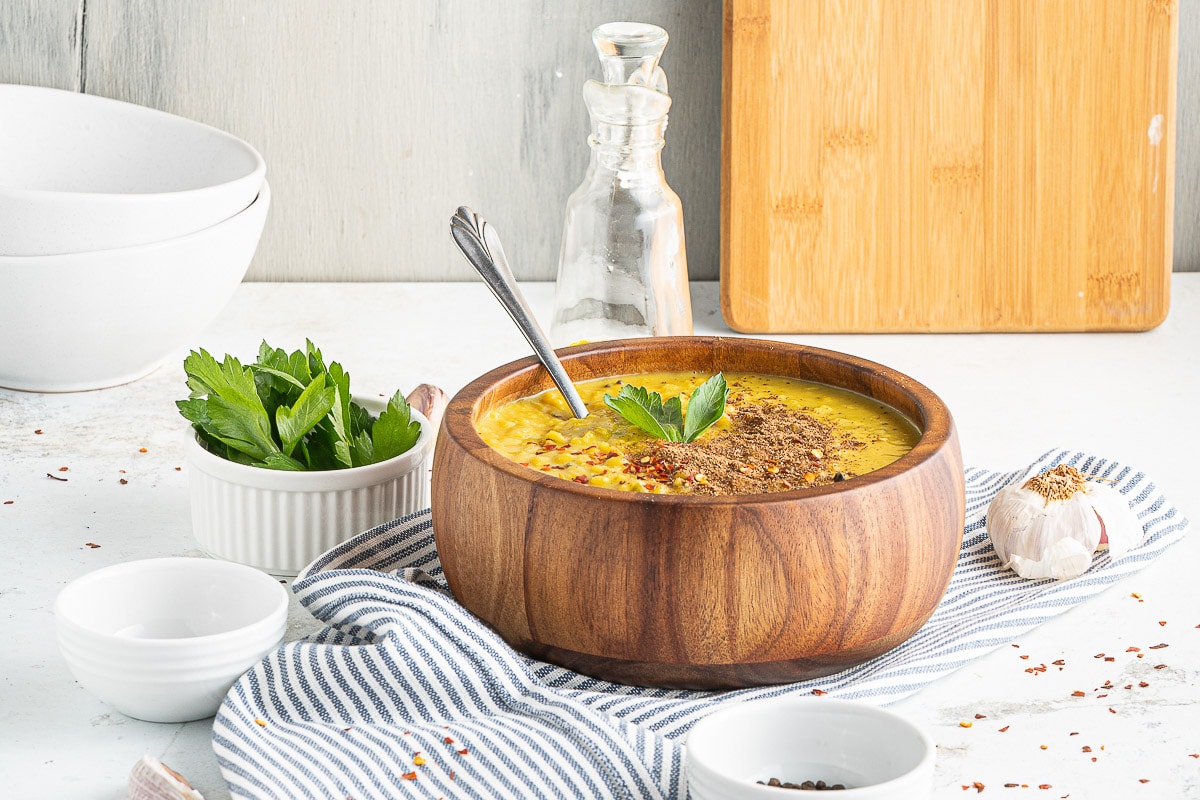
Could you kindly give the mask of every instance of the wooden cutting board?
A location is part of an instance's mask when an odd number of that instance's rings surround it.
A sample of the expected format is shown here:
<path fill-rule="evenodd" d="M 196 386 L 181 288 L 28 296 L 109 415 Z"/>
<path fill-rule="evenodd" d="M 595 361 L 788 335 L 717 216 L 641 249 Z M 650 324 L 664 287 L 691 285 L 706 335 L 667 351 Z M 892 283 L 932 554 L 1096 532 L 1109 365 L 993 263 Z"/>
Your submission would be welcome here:
<path fill-rule="evenodd" d="M 724 0 L 721 292 L 723 313 L 729 326 L 743 332 L 853 332 L 1141 330 L 1160 324 L 1168 311 L 1172 245 L 1178 5 L 1176 0 Z"/>

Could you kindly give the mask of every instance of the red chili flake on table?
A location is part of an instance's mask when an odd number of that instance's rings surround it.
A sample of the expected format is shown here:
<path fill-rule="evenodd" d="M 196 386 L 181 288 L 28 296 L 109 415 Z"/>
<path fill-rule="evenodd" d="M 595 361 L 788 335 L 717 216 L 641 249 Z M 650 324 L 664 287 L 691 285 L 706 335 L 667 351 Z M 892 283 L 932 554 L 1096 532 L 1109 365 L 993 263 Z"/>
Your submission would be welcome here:
<path fill-rule="evenodd" d="M 138 452 L 141 453 L 146 453 L 148 452 L 147 448 L 143 447 L 141 447 Z"/>
<path fill-rule="evenodd" d="M 1105 657 L 1105 653 L 1102 652 L 1097 654 L 1093 657 L 1096 659 L 1101 659 Z"/>
<path fill-rule="evenodd" d="M 981 793 L 984 790 L 985 786 L 982 782 L 977 781 L 972 783 L 972 787 L 976 789 L 977 793 Z"/>
<path fill-rule="evenodd" d="M 34 432 L 35 435 L 40 435 L 44 432 L 43 431 L 42 429 L 35 429 Z"/>
<path fill-rule="evenodd" d="M 1139 602 L 1143 602 L 1143 599 L 1141 594 L 1136 592 L 1132 592 L 1131 597 L 1138 600 Z"/>
<path fill-rule="evenodd" d="M 1091 753 L 1093 749 L 1089 746 L 1086 745 L 1082 747 L 1082 752 L 1087 753 Z"/>
<path fill-rule="evenodd" d="M 1191 753 L 1193 754 L 1189 754 L 1189 757 L 1200 759 L 1200 753 Z"/>
<path fill-rule="evenodd" d="M 1025 654 L 1019 656 L 1021 659 L 1026 660 L 1029 658 L 1029 655 Z"/>
<path fill-rule="evenodd" d="M 1017 788 L 1021 785 L 1017 783 L 1007 783 L 1003 785 L 1006 788 Z"/>
<path fill-rule="evenodd" d="M 1138 685 L 1140 686 L 1138 687 L 1144 688 L 1149 686 L 1149 683 L 1145 681 L 1140 681 Z"/>
<path fill-rule="evenodd" d="M 1109 662 L 1113 662 L 1115 661 L 1115 657 L 1114 657 L 1109 656 L 1104 658 L 1104 661 Z"/>
<path fill-rule="evenodd" d="M 1005 725 L 1005 726 L 999 729 L 998 730 L 998 731 L 1003 733 L 1008 731 L 1010 727 L 1010 725 Z"/>
<path fill-rule="evenodd" d="M 813 689 L 811 693 L 817 696 L 821 696 L 827 694 L 827 692 L 823 690 L 817 689 Z"/>
<path fill-rule="evenodd" d="M 1169 646 L 1167 643 L 1159 643 L 1159 644 L 1151 646 L 1147 649 L 1155 650 L 1165 648 Z"/>
<path fill-rule="evenodd" d="M 1052 664 L 1056 666 L 1062 666 L 1066 663 L 1064 659 L 1059 659 L 1052 662 Z"/>
<path fill-rule="evenodd" d="M 1076 690 L 1072 692 L 1072 696 L 1078 697 L 1082 697 L 1087 696 L 1085 692 L 1080 690 Z"/>
<path fill-rule="evenodd" d="M 85 546 L 92 549 L 100 549 L 101 545 L 91 542 L 85 542 Z"/>
<path fill-rule="evenodd" d="M 1053 787 L 1049 784 L 1040 784 L 1038 788 L 1043 790 L 1047 790 Z"/>
<path fill-rule="evenodd" d="M 1126 684 L 1123 688 L 1127 690 L 1132 689 L 1132 684 Z"/>
<path fill-rule="evenodd" d="M 454 739 L 451 737 L 448 736 L 444 737 L 444 743 L 449 744 L 450 744 L 454 743 Z"/>
<path fill-rule="evenodd" d="M 5 505 L 9 505 L 14 504 L 15 501 L 11 500 L 7 500 L 2 503 Z"/>
<path fill-rule="evenodd" d="M 1143 779 L 1139 779 L 1139 783 L 1145 784 L 1150 782 L 1150 779 L 1141 778 Z"/>
<path fill-rule="evenodd" d="M 400 776 L 405 780 L 417 780 L 417 773 L 414 771 L 410 772 L 404 773 Z"/>
<path fill-rule="evenodd" d="M 1167 621 L 1163 620 L 1158 623 L 1161 626 L 1165 626 L 1167 623 Z"/>
<path fill-rule="evenodd" d="M 128 480 L 124 478 L 120 478 L 118 482 L 122 485 L 126 485 L 128 484 Z"/>
<path fill-rule="evenodd" d="M 469 752 L 468 748 L 463 748 L 458 750 L 457 749 L 457 753 L 461 755 L 467 755 Z"/>
<path fill-rule="evenodd" d="M 1110 713 L 1114 714 L 1118 713 L 1111 707 L 1109 707 L 1108 710 Z"/>
<path fill-rule="evenodd" d="M 181 471 L 183 467 L 177 466 L 173 468 L 176 471 Z"/>
<path fill-rule="evenodd" d="M 1130 646 L 1125 652 L 1130 653 L 1128 652 L 1133 652 L 1135 653 L 1140 651 L 1140 648 L 1139 648 L 1135 646 Z"/>
<path fill-rule="evenodd" d="M 1154 669 L 1159 670 L 1168 668 L 1166 664 L 1157 664 L 1159 665 L 1155 665 Z"/>
<path fill-rule="evenodd" d="M 978 713 L 977 712 L 974 716 L 975 720 L 985 719 L 986 715 Z"/>

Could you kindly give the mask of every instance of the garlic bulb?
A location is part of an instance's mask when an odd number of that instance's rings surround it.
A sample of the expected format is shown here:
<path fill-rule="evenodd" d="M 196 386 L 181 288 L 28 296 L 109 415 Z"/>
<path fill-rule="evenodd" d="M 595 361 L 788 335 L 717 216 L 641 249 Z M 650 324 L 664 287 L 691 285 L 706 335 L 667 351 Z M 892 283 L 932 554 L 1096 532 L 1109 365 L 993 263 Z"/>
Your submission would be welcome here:
<path fill-rule="evenodd" d="M 204 800 L 202 794 L 193 788 L 184 777 L 150 755 L 146 755 L 133 767 L 128 780 L 128 800 Z"/>
<path fill-rule="evenodd" d="M 1065 579 L 1076 577 L 1088 569 L 1097 550 L 1107 548 L 1114 559 L 1141 542 L 1145 530 L 1119 491 L 1105 484 L 1089 481 L 1073 466 L 1059 465 L 1021 483 L 1015 483 L 1001 490 L 991 502 L 986 515 L 987 532 L 1004 568 L 1011 568 L 1021 577 Z"/>

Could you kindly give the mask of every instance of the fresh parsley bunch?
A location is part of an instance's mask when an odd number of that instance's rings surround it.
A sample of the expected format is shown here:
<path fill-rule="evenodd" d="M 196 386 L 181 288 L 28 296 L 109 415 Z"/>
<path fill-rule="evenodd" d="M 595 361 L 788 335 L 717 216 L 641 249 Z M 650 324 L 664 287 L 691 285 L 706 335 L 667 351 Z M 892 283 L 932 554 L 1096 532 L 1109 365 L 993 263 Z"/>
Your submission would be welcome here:
<path fill-rule="evenodd" d="M 420 436 L 420 423 L 412 419 L 410 407 L 399 391 L 395 393 L 377 419 L 351 399 L 348 374 L 336 361 L 326 364 L 319 349 L 306 339 L 306 348 L 289 354 L 262 342 L 257 362 L 246 367 L 229 354 L 220 363 L 204 349 L 190 352 L 184 363 L 190 397 L 176 403 L 182 415 L 191 422 L 204 446 L 214 454 L 241 464 L 283 470 L 330 470 L 361 466 L 386 460 L 409 450 Z"/>
<path fill-rule="evenodd" d="M 676 396 L 664 401 L 661 395 L 638 386 L 623 385 L 617 396 L 604 395 L 603 402 L 632 424 L 654 437 L 675 442 L 691 442 L 720 419 L 724 414 L 729 392 L 723 373 L 717 373 L 700 385 L 690 397 L 685 420 L 680 397 Z"/>

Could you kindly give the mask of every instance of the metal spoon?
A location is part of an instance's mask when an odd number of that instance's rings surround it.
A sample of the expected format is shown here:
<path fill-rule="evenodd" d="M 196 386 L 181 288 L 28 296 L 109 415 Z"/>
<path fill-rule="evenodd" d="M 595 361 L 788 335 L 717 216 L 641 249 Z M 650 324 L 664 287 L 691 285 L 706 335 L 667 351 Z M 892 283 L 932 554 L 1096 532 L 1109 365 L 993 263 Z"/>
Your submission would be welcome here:
<path fill-rule="evenodd" d="M 542 364 L 548 371 L 555 384 L 562 393 L 575 417 L 582 419 L 588 415 L 586 407 L 545 335 L 518 289 L 495 229 L 469 208 L 461 206 L 451 220 L 451 234 L 456 244 L 467 260 L 476 270 L 519 328 Z"/>

